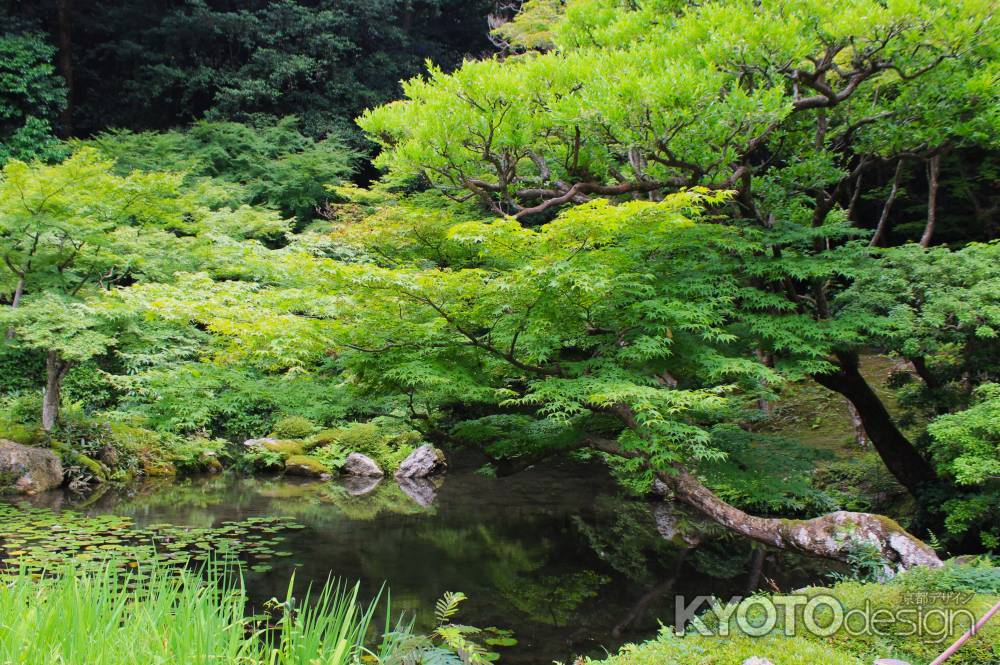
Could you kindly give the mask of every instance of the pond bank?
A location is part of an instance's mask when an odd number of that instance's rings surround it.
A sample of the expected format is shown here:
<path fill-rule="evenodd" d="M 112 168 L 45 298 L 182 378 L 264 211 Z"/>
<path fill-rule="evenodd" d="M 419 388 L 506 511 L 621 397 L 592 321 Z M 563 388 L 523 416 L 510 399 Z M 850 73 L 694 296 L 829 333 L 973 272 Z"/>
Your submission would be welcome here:
<path fill-rule="evenodd" d="M 436 481 L 434 500 L 423 506 L 389 478 L 364 496 L 353 495 L 351 483 L 275 477 L 242 477 L 230 474 L 182 479 L 158 479 L 119 490 L 112 489 L 75 509 L 87 516 L 117 515 L 131 518 L 140 529 L 164 523 L 178 527 L 207 528 L 266 516 L 293 520 L 305 528 L 283 532 L 280 548 L 292 555 L 268 560 L 271 570 L 247 572 L 250 601 L 259 605 L 273 596 L 281 597 L 293 571 L 300 582 L 322 582 L 330 574 L 362 583 L 362 597 L 372 597 L 385 582 L 396 610 L 416 612 L 418 629 L 431 625 L 433 603 L 445 591 L 463 591 L 469 598 L 463 609 L 463 623 L 512 629 L 519 644 L 504 651 L 503 663 L 535 663 L 569 659 L 580 654 L 598 656 L 628 641 L 647 639 L 656 632 L 658 618 L 669 616 L 675 594 L 711 594 L 726 598 L 773 585 L 787 590 L 821 579 L 829 564 L 770 552 L 762 556 L 748 543 L 727 536 L 683 513 L 663 513 L 663 505 L 623 499 L 612 479 L 601 468 L 567 463 L 538 466 L 501 482 L 478 475 L 460 463 Z M 71 494 L 51 491 L 19 502 L 63 511 L 76 505 Z"/>

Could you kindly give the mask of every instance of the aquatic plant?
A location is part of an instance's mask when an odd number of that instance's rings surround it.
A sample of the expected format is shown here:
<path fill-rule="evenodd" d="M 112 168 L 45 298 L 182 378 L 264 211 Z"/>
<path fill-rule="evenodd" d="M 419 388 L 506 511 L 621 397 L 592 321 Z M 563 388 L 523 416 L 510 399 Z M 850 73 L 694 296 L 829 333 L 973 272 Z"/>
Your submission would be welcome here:
<path fill-rule="evenodd" d="M 54 577 L 39 577 L 22 567 L 0 590 L 0 661 L 8 665 L 35 665 L 58 662 L 63 665 L 148 665 L 152 663 L 183 663 L 187 665 L 304 665 L 315 663 L 342 665 L 358 662 L 364 650 L 364 640 L 379 601 L 378 597 L 365 608 L 358 604 L 358 587 L 328 581 L 312 598 L 308 592 L 299 609 L 292 593 L 293 582 L 284 601 L 272 601 L 271 610 L 282 608 L 281 616 L 272 624 L 270 615 L 247 614 L 248 602 L 241 576 L 156 567 L 137 584 L 138 573 L 120 574 L 116 561 L 109 561 L 102 569 L 85 573 L 75 569 Z"/>
<path fill-rule="evenodd" d="M 70 511 L 54 512 L 46 509 L 0 504 L 0 518 L 6 527 L 0 537 L 0 571 L 9 574 L 24 570 L 36 573 L 51 572 L 68 566 L 76 570 L 98 570 L 111 566 L 121 569 L 146 569 L 150 566 L 166 564 L 183 565 L 211 560 L 221 564 L 246 563 L 255 573 L 270 570 L 269 558 L 291 554 L 275 548 L 283 541 L 281 531 L 289 529 L 303 528 L 290 519 L 282 517 L 252 517 L 238 521 L 227 521 L 210 528 L 157 524 L 138 529 L 130 518 L 109 515 L 89 516 Z"/>

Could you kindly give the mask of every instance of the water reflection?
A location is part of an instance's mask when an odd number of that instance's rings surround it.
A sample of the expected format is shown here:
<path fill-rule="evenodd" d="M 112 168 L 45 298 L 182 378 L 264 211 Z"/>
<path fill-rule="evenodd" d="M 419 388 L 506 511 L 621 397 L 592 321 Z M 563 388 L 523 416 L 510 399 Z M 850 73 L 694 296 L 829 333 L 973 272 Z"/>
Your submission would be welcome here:
<path fill-rule="evenodd" d="M 770 584 L 787 590 L 817 578 L 823 569 L 810 560 L 768 552 L 664 505 L 624 499 L 612 481 L 600 469 L 567 465 L 538 466 L 500 481 L 455 469 L 443 478 L 400 485 L 392 479 L 355 479 L 335 483 L 294 479 L 223 476 L 146 483 L 123 491 L 108 491 L 81 501 L 56 493 L 35 499 L 54 508 L 69 507 L 91 514 L 114 513 L 131 517 L 140 525 L 165 522 L 202 527 L 255 516 L 288 516 L 307 527 L 289 534 L 283 546 L 295 553 L 288 560 L 276 561 L 273 572 L 248 574 L 248 587 L 256 603 L 282 594 L 293 571 L 299 581 L 322 581 L 329 575 L 361 579 L 366 593 L 373 594 L 387 582 L 395 610 L 417 612 L 417 627 L 429 625 L 434 601 L 446 590 L 462 591 L 470 597 L 461 617 L 465 623 L 513 629 L 519 645 L 504 651 L 503 663 L 539 663 L 570 659 L 580 653 L 599 654 L 624 642 L 648 638 L 656 632 L 658 618 L 670 623 L 676 594 L 713 594 L 726 598 Z"/>

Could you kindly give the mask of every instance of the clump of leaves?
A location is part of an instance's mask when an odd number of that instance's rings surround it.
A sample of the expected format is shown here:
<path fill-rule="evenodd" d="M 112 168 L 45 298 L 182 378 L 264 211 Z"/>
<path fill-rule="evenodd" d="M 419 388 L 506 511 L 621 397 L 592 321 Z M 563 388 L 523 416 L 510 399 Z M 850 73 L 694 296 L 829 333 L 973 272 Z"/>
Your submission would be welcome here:
<path fill-rule="evenodd" d="M 317 426 L 307 418 L 301 416 L 294 415 L 281 418 L 274 425 L 270 436 L 274 438 L 283 439 L 304 439 L 316 432 Z"/>
<path fill-rule="evenodd" d="M 345 448 L 337 443 L 329 443 L 313 450 L 310 455 L 330 470 L 340 470 L 343 466 L 349 453 Z"/>
<path fill-rule="evenodd" d="M 486 665 L 501 658 L 499 654 L 483 645 L 503 647 L 517 644 L 511 632 L 492 627 L 484 629 L 457 623 L 452 620 L 458 613 L 460 604 L 467 599 L 463 593 L 447 591 L 435 604 L 435 615 L 436 627 L 429 635 L 415 635 L 412 630 L 412 625 L 397 627 L 396 631 L 386 633 L 381 651 L 385 655 L 381 661 L 385 665 Z"/>
<path fill-rule="evenodd" d="M 312 443 L 320 442 L 329 449 L 327 454 L 336 457 L 342 451 L 345 455 L 354 452 L 368 456 L 377 462 L 382 469 L 389 471 L 395 470 L 423 439 L 417 431 L 406 429 L 395 431 L 372 422 L 365 423 L 354 423 L 340 429 L 321 432 L 312 439 Z"/>

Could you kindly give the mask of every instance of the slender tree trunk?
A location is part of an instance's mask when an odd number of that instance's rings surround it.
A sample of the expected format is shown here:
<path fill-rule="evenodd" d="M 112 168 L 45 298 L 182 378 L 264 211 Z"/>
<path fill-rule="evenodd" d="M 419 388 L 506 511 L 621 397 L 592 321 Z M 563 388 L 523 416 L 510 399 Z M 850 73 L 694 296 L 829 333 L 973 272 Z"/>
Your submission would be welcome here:
<path fill-rule="evenodd" d="M 933 469 L 896 425 L 882 401 L 860 373 L 857 354 L 839 354 L 839 371 L 830 374 L 814 375 L 814 379 L 823 386 L 844 396 L 852 403 L 872 444 L 891 473 L 913 496 L 918 496 L 923 487 L 938 480 Z"/>
<path fill-rule="evenodd" d="M 889 214 L 898 194 L 904 160 L 900 159 L 897 163 L 890 192 L 885 202 L 874 234 L 870 242 L 869 246 L 874 247 L 878 246 L 884 240 L 887 230 Z"/>
<path fill-rule="evenodd" d="M 682 465 L 678 463 L 669 471 L 657 471 L 655 476 L 671 490 L 675 499 L 691 507 L 729 530 L 758 542 L 778 548 L 846 562 L 861 542 L 876 545 L 887 560 L 904 569 L 920 565 L 939 567 L 943 564 L 933 550 L 889 518 L 874 514 L 840 511 L 807 520 L 796 520 L 753 516 L 722 500 Z M 648 460 L 642 452 L 622 449 L 616 441 L 590 436 L 585 439 L 586 445 L 620 457 Z"/>
<path fill-rule="evenodd" d="M 774 358 L 773 354 L 766 352 L 761 349 L 755 349 L 754 354 L 761 363 L 770 368 L 774 368 Z M 773 409 L 771 402 L 762 396 L 757 401 L 758 407 L 766 417 L 771 417 Z M 760 382 L 762 388 L 766 388 L 766 382 L 762 379 Z"/>
<path fill-rule="evenodd" d="M 61 134 L 65 139 L 73 134 L 73 123 L 74 73 L 72 57 L 72 0 L 57 0 L 57 13 L 59 50 L 58 63 L 60 75 L 64 78 L 67 90 L 66 105 L 60 115 Z"/>
<path fill-rule="evenodd" d="M 937 197 L 938 191 L 941 154 L 939 153 L 930 158 L 927 165 L 928 181 L 928 205 L 926 226 L 919 244 L 925 248 L 929 246 L 933 237 L 935 231 L 937 215 Z"/>
<path fill-rule="evenodd" d="M 23 275 L 19 277 L 11 303 L 11 309 L 15 309 L 18 307 L 23 296 L 24 286 L 25 281 Z M 13 327 L 7 329 L 6 336 L 7 339 L 12 339 L 15 333 Z"/>
<path fill-rule="evenodd" d="M 859 412 L 852 402 L 848 401 L 848 409 L 854 435 L 855 443 L 862 448 L 866 448 L 870 443 Z"/>
<path fill-rule="evenodd" d="M 57 351 L 51 350 L 47 353 L 46 364 L 46 388 L 43 396 L 42 415 L 42 427 L 45 432 L 51 432 L 58 422 L 61 399 L 61 387 L 66 374 L 72 366 L 72 362 L 63 359 Z"/>

